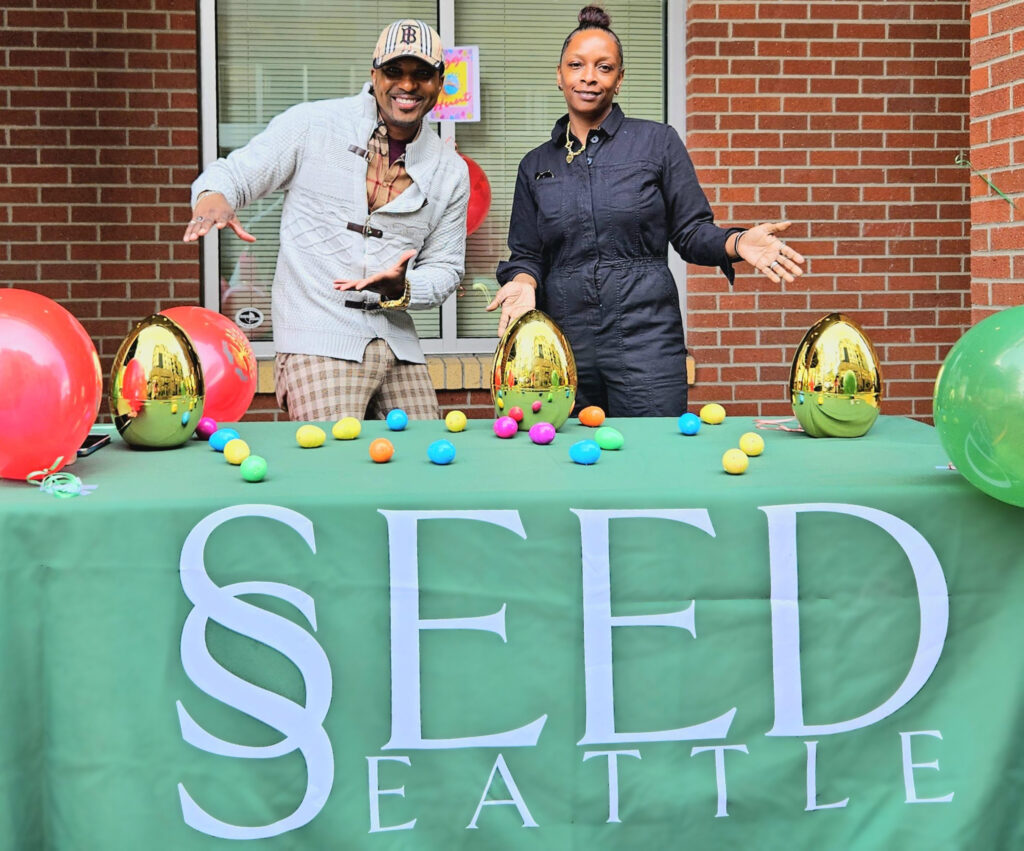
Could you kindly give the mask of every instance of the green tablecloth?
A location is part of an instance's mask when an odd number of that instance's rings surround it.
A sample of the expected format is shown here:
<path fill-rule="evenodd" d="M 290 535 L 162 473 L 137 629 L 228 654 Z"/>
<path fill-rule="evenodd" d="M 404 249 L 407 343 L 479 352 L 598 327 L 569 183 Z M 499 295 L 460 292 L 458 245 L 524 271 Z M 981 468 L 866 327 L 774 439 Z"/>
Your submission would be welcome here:
<path fill-rule="evenodd" d="M 119 441 L 70 467 L 94 492 L 62 500 L 23 483 L 0 480 L 0 658 L 3 664 L 0 848 L 195 849 L 239 847 L 222 833 L 264 848 L 608 848 L 1006 848 L 1024 845 L 1019 817 L 1024 613 L 1024 511 L 990 499 L 949 469 L 933 428 L 884 416 L 866 436 L 852 441 L 765 430 L 766 450 L 741 477 L 724 474 L 719 459 L 755 423 L 738 417 L 684 438 L 671 420 L 614 420 L 626 443 L 589 468 L 570 462 L 569 445 L 594 433 L 572 421 L 544 448 L 522 436 L 500 441 L 482 420 L 451 436 L 440 422 L 414 422 L 401 433 L 367 422 L 359 439 L 300 449 L 291 424 L 245 423 L 237 429 L 270 466 L 266 481 L 252 484 L 203 443 L 160 452 L 132 451 Z M 442 468 L 427 461 L 427 445 L 440 437 L 456 443 L 457 460 Z M 373 464 L 367 445 L 381 435 L 396 444 L 391 463 Z"/>

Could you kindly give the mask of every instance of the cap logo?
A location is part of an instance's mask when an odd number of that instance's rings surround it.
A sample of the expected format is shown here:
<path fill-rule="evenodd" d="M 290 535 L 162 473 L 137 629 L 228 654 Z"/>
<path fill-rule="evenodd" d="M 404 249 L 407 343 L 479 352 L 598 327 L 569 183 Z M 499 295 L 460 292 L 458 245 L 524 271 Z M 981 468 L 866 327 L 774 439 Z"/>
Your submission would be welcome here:
<path fill-rule="evenodd" d="M 406 25 L 402 27 L 400 42 L 403 44 L 414 44 L 417 43 L 418 27 L 410 25 Z"/>

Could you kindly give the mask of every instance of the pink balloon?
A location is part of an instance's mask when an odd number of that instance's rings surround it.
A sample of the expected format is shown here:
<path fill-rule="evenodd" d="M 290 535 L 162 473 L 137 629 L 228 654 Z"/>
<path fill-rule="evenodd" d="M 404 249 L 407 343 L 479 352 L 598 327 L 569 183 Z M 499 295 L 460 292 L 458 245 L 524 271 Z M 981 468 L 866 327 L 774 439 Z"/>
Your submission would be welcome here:
<path fill-rule="evenodd" d="M 257 363 L 250 343 L 243 333 L 230 319 L 208 309 L 197 306 L 181 306 L 160 311 L 178 324 L 190 338 L 198 354 L 203 373 L 206 393 L 203 414 L 219 423 L 239 421 L 247 411 L 256 392 L 257 378 Z"/>
<path fill-rule="evenodd" d="M 102 395 L 102 373 L 95 346 L 82 324 L 63 307 L 51 299 L 30 291 L 0 288 L 0 477 L 18 479 L 40 471 L 55 472 L 75 459 L 77 451 L 96 419 Z"/>

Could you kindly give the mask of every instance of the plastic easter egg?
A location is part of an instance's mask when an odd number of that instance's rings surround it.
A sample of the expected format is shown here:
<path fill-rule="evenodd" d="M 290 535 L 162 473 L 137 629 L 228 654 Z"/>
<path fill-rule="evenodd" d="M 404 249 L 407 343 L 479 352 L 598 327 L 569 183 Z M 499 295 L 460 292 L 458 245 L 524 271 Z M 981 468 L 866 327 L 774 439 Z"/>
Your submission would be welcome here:
<path fill-rule="evenodd" d="M 790 373 L 790 396 L 794 413 L 806 433 L 813 437 L 860 437 L 870 429 L 880 413 L 882 381 L 878 358 L 868 337 L 855 321 L 841 313 L 831 313 L 819 320 L 806 332 L 795 353 Z"/>
<path fill-rule="evenodd" d="M 211 448 L 216 451 L 222 452 L 229 441 L 240 437 L 239 433 L 234 429 L 230 428 L 218 428 L 210 437 L 208 441 Z"/>
<path fill-rule="evenodd" d="M 701 427 L 701 420 L 699 416 L 693 413 L 683 413 L 678 420 L 678 429 L 683 435 L 690 436 L 696 435 L 699 431 Z"/>
<path fill-rule="evenodd" d="M 557 430 L 566 422 L 572 410 L 575 397 L 577 378 L 575 362 L 571 347 L 563 332 L 553 320 L 540 310 L 530 310 L 511 323 L 496 348 L 491 374 L 493 378 L 492 393 L 497 417 L 502 411 L 517 407 L 524 411 L 523 426 L 527 430 L 538 421 L 550 422 Z M 545 394 L 549 404 L 542 414 L 533 405 L 534 401 Z M 554 389 L 566 389 L 566 394 L 555 399 Z"/>
<path fill-rule="evenodd" d="M 493 428 L 496 435 L 500 438 L 506 439 L 514 436 L 518 430 L 518 424 L 511 416 L 501 416 L 495 422 Z"/>
<path fill-rule="evenodd" d="M 624 437 L 618 430 L 609 426 L 602 426 L 595 431 L 594 439 L 601 449 L 614 451 L 620 449 L 624 444 Z"/>
<path fill-rule="evenodd" d="M 518 423 L 522 422 L 524 418 L 524 412 L 522 408 L 517 406 L 514 406 L 509 410 L 508 415 L 511 417 Z"/>
<path fill-rule="evenodd" d="M 453 410 L 446 415 L 445 420 L 445 425 L 449 432 L 456 433 L 463 431 L 467 425 L 467 416 L 461 411 L 457 410 Z"/>
<path fill-rule="evenodd" d="M 538 445 L 546 445 L 551 443 L 554 439 L 556 435 L 556 431 L 554 427 L 551 423 L 543 422 L 539 422 L 531 426 L 528 433 L 532 442 Z"/>
<path fill-rule="evenodd" d="M 761 455 L 764 449 L 764 441 L 762 437 L 755 432 L 747 432 L 742 435 L 739 442 L 739 448 L 748 456 L 752 457 Z"/>
<path fill-rule="evenodd" d="M 597 406 L 589 406 L 582 409 L 579 413 L 578 418 L 580 423 L 585 426 L 595 428 L 601 425 L 605 418 L 605 413 L 603 409 Z"/>
<path fill-rule="evenodd" d="M 723 455 L 722 460 L 723 469 L 729 474 L 738 475 L 743 473 L 747 470 L 749 463 L 749 458 L 743 451 L 737 448 L 727 450 Z"/>
<path fill-rule="evenodd" d="M 226 443 L 223 449 L 224 458 L 229 464 L 236 465 L 240 465 L 251 453 L 248 444 L 240 438 L 233 438 Z"/>
<path fill-rule="evenodd" d="M 445 465 L 449 464 L 455 459 L 456 449 L 451 441 L 444 439 L 433 441 L 428 447 L 427 453 L 430 461 L 437 465 Z"/>
<path fill-rule="evenodd" d="M 216 421 L 212 417 L 204 416 L 199 419 L 196 427 L 195 434 L 199 439 L 207 440 L 219 427 Z"/>
<path fill-rule="evenodd" d="M 303 448 L 316 448 L 322 446 L 326 439 L 326 432 L 318 426 L 307 424 L 299 427 L 296 432 L 296 440 L 299 446 Z"/>
<path fill-rule="evenodd" d="M 591 465 L 597 462 L 601 455 L 601 448 L 595 440 L 580 440 L 570 447 L 569 453 L 571 460 L 580 465 Z"/>
<path fill-rule="evenodd" d="M 369 454 L 372 460 L 377 463 L 386 463 L 394 456 L 394 446 L 387 438 L 377 438 L 370 443 L 369 448 Z"/>
<path fill-rule="evenodd" d="M 386 424 L 389 429 L 393 431 L 401 431 L 405 429 L 409 422 L 409 418 L 406 412 L 399 408 L 395 408 L 386 415 Z"/>
<path fill-rule="evenodd" d="M 263 480 L 267 472 L 267 462 L 262 456 L 250 455 L 240 463 L 240 472 L 243 479 L 248 482 L 259 482 Z"/>
<path fill-rule="evenodd" d="M 345 417 L 336 422 L 332 427 L 332 435 L 335 439 L 342 440 L 351 440 L 357 438 L 361 432 L 361 423 L 356 417 Z"/>
<path fill-rule="evenodd" d="M 701 421 L 710 425 L 717 425 L 723 423 L 726 417 L 726 411 L 722 405 L 712 403 L 703 406 L 700 410 L 699 416 Z"/>
<path fill-rule="evenodd" d="M 537 400 L 532 403 L 531 409 L 533 413 L 539 413 L 542 407 L 542 402 L 539 400 Z"/>

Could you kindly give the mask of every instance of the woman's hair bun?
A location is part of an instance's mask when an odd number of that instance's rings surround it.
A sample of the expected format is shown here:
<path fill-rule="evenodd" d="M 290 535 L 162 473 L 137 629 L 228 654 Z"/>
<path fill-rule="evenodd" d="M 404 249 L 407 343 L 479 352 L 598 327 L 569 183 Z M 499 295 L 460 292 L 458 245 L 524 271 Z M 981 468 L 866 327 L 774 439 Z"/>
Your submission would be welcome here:
<path fill-rule="evenodd" d="M 593 5 L 588 5 L 580 10 L 578 17 L 580 28 L 600 28 L 609 29 L 611 21 L 610 17 L 601 7 Z"/>

